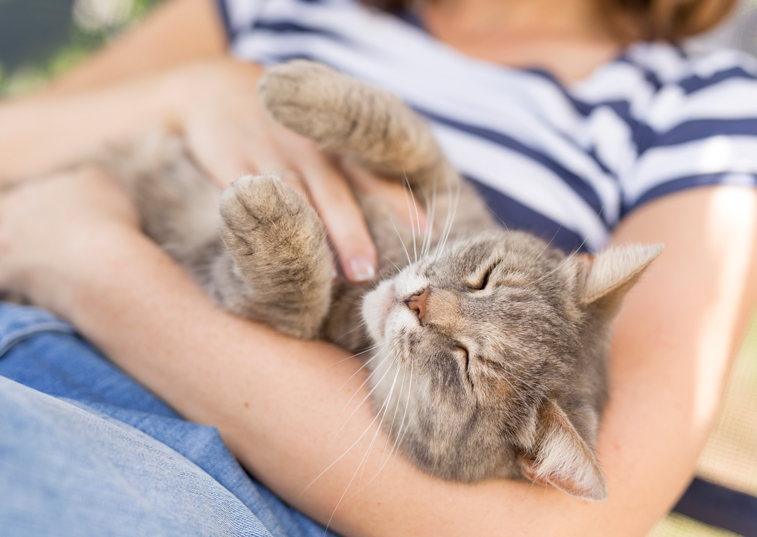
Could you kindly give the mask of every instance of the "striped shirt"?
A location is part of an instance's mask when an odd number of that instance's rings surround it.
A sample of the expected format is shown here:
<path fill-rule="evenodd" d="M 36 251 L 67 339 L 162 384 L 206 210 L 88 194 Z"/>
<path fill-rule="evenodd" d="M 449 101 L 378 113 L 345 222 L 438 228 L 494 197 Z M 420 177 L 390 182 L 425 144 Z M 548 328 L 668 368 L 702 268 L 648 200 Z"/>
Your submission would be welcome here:
<path fill-rule="evenodd" d="M 295 58 L 314 59 L 369 83 L 392 91 L 429 120 L 443 149 L 461 173 L 478 187 L 491 207 L 508 227 L 529 230 L 567 251 L 582 248 L 593 252 L 601 248 L 618 222 L 636 207 L 666 194 L 701 185 L 726 184 L 757 185 L 757 61 L 742 53 L 726 51 L 690 58 L 679 48 L 663 43 L 635 43 L 580 82 L 565 86 L 544 70 L 511 68 L 467 56 L 432 38 L 408 16 L 404 18 L 366 8 L 351 0 L 219 0 L 234 57 L 269 65 Z"/>

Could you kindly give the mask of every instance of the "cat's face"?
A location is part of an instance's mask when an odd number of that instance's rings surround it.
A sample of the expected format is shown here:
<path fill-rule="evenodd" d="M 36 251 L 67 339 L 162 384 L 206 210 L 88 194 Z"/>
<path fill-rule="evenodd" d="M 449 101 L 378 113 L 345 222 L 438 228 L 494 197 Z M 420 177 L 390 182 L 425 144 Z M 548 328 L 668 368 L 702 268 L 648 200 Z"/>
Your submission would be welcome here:
<path fill-rule="evenodd" d="M 435 252 L 402 270 L 393 278 L 383 282 L 364 298 L 363 316 L 371 336 L 379 347 L 369 365 L 375 398 L 400 450 L 422 467 L 445 478 L 473 481 L 488 477 L 525 475 L 533 480 L 534 463 L 545 463 L 547 455 L 539 451 L 553 421 L 557 420 L 581 451 L 593 444 L 606 385 L 604 364 L 590 364 L 586 355 L 604 354 L 610 313 L 584 301 L 593 263 L 587 256 L 566 256 L 529 235 L 501 230 L 451 244 L 438 257 Z M 603 494 L 603 479 L 599 490 L 582 495 L 596 499 Z M 552 420 L 551 405 L 556 405 L 558 417 Z M 586 329 L 596 341 L 587 345 Z"/>

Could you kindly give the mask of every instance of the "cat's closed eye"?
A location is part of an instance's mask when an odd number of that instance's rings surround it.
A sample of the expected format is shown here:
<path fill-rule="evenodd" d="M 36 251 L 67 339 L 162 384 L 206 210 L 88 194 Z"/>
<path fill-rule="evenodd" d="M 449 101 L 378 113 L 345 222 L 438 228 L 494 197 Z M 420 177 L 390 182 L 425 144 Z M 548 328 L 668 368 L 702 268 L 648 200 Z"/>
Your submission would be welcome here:
<path fill-rule="evenodd" d="M 498 263 L 497 261 L 489 266 L 483 274 L 473 283 L 468 285 L 470 290 L 485 290 L 489 282 L 490 277 Z"/>
<path fill-rule="evenodd" d="M 465 374 L 468 380 L 473 387 L 473 383 L 470 377 L 469 369 L 470 363 L 470 355 L 468 349 L 463 345 L 458 342 L 455 346 L 455 351 L 462 359 L 462 363 Z"/>

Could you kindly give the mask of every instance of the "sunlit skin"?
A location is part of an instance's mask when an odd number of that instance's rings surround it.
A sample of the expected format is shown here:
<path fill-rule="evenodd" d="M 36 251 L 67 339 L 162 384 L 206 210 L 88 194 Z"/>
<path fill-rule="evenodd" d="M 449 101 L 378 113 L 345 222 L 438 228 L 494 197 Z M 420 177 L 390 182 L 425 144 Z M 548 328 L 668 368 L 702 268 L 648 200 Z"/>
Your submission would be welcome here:
<path fill-rule="evenodd" d="M 610 243 L 664 243 L 667 249 L 629 295 L 615 326 L 612 348 L 612 395 L 600 433 L 598 456 L 609 483 L 609 501 L 589 504 L 547 488 L 504 479 L 464 486 L 430 478 L 396 455 L 372 481 L 391 448 L 367 404 L 357 407 L 367 394 L 360 360 L 329 344 L 294 340 L 219 311 L 175 264 L 136 230 L 134 212 L 121 192 L 95 169 L 30 182 L 0 196 L 0 287 L 24 291 L 36 302 L 69 318 L 116 363 L 191 420 L 215 425 L 245 467 L 286 501 L 347 536 L 539 535 L 624 536 L 644 535 L 687 485 L 715 414 L 729 367 L 757 298 L 757 253 L 755 247 L 757 193 L 735 186 L 700 188 L 663 197 L 631 213 L 614 232 Z M 152 123 L 176 119 L 176 75 L 199 84 L 205 69 L 223 67 L 226 78 L 253 85 L 259 70 L 224 60 L 224 40 L 210 0 L 180 0 L 169 3 L 151 19 L 42 94 L 0 105 L 0 178 L 41 176 L 77 158 L 101 139 L 134 135 Z M 440 4 L 426 13 L 432 33 L 471 54 L 513 65 L 542 65 L 568 81 L 578 80 L 616 52 L 620 46 L 588 31 L 583 18 L 559 31 L 545 22 L 544 35 L 518 53 L 518 37 L 540 26 L 540 16 L 524 2 L 484 1 Z M 466 28 L 498 11 L 510 7 L 522 10 L 506 29 L 514 44 L 505 56 L 495 27 L 485 41 L 473 41 Z M 219 133 L 238 132 L 234 113 L 221 109 L 207 116 Z M 344 244 L 365 244 L 365 231 L 348 216 L 338 216 L 350 222 Z M 323 215 L 348 204 L 350 196 L 333 199 L 324 193 L 318 207 Z M 320 186 L 323 192 L 347 192 L 335 173 L 314 174 L 330 186 Z M 537 5 L 558 11 L 571 2 L 543 0 Z M 378 181 L 361 176 L 362 188 L 381 188 Z M 448 16 L 444 10 L 469 10 L 470 15 Z M 189 66 L 199 58 L 211 64 Z"/>

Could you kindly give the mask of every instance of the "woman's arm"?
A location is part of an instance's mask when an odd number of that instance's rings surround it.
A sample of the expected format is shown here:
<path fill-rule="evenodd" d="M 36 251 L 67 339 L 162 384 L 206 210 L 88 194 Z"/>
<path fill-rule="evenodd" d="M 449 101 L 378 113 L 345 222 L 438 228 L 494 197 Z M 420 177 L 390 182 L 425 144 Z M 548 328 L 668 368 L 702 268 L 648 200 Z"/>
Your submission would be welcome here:
<path fill-rule="evenodd" d="M 170 0 L 150 17 L 80 67 L 37 94 L 0 103 L 0 186 L 51 172 L 89 159 L 106 145 L 132 139 L 155 127 L 182 133 L 197 160 L 221 187 L 247 173 L 287 172 L 299 189 L 306 190 L 321 213 L 347 277 L 357 282 L 372 278 L 376 265 L 376 253 L 360 211 L 342 174 L 313 144 L 272 123 L 263 109 L 255 87 L 263 71 L 260 66 L 231 60 L 225 56 L 225 40 L 215 0 Z M 405 217 L 405 197 L 400 186 L 375 180 L 362 182 L 400 208 Z"/>
<path fill-rule="evenodd" d="M 524 535 L 643 535 L 670 506 L 691 477 L 696 459 L 708 433 L 732 358 L 757 297 L 757 192 L 736 187 L 703 188 L 662 198 L 634 212 L 616 233 L 615 242 L 665 242 L 666 251 L 630 295 L 614 329 L 611 400 L 600 435 L 599 458 L 609 479 L 610 501 L 598 505 L 581 502 L 554 490 L 508 480 L 494 480 L 474 485 L 460 485 L 427 477 L 395 454 L 387 465 L 387 442 L 366 403 L 350 416 L 367 394 L 358 358 L 347 359 L 346 353 L 325 343 L 291 340 L 263 326 L 243 321 L 218 310 L 175 264 L 124 221 L 86 215 L 89 202 L 76 198 L 80 190 L 98 191 L 91 185 L 81 189 L 69 178 L 30 186 L 5 199 L 0 210 L 0 246 L 17 254 L 0 257 L 0 285 L 34 290 L 33 297 L 68 317 L 114 361 L 190 419 L 217 426 L 228 445 L 250 471 L 291 504 L 346 535 Z M 44 211 L 54 199 L 63 207 L 82 207 L 61 238 L 39 228 L 55 229 L 57 217 Z M 101 222 L 91 234 L 76 232 L 93 226 L 92 217 Z"/>

